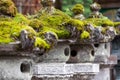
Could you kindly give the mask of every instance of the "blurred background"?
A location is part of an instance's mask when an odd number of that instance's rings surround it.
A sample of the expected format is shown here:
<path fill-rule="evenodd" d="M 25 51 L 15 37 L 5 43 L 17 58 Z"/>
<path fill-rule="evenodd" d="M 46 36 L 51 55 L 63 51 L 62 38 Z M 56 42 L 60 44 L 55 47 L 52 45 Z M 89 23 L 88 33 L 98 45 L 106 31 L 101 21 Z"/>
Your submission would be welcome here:
<path fill-rule="evenodd" d="M 102 8 L 100 12 L 101 12 L 106 16 L 112 20 L 115 20 L 116 19 L 116 15 L 117 11 L 120 7 L 120 0 L 56 0 L 54 6 L 55 4 L 55 7 L 63 11 L 67 14 L 71 16 L 72 16 L 71 8 L 74 7 L 72 6 L 78 3 L 80 3 L 84 5 L 85 9 L 84 15 L 87 17 L 88 17 L 88 15 L 90 12 L 90 7 L 89 9 L 90 4 L 94 3 L 92 2 L 96 2 L 100 4 L 101 4 Z M 14 1 L 16 6 L 17 6 L 19 12 L 25 14 L 25 15 L 28 14 L 33 14 L 37 12 L 42 6 L 40 3 L 41 3 L 41 0 L 12 0 Z"/>

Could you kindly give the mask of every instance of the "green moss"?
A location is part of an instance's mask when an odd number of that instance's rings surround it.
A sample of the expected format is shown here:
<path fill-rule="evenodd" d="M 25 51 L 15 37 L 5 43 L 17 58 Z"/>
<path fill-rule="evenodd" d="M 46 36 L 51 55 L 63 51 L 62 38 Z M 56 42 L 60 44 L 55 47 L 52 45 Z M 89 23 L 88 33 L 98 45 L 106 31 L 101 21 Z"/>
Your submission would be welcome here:
<path fill-rule="evenodd" d="M 36 19 L 32 19 L 30 22 L 29 26 L 33 27 L 34 29 L 38 29 L 42 27 L 43 26 L 42 22 L 39 21 L 41 20 Z"/>
<path fill-rule="evenodd" d="M 89 32 L 85 31 L 83 31 L 80 36 L 81 39 L 86 39 L 90 38 L 90 36 Z"/>
<path fill-rule="evenodd" d="M 77 5 L 73 6 L 72 10 L 74 14 L 79 14 L 84 12 L 84 8 L 82 4 L 75 4 Z"/>
<path fill-rule="evenodd" d="M 0 16 L 0 21 L 12 21 L 12 18 L 3 16 Z"/>
<path fill-rule="evenodd" d="M 57 39 L 58 39 L 58 35 L 54 32 L 51 30 L 47 30 L 47 29 L 38 33 L 38 36 L 44 39 L 46 37 L 42 35 L 44 35 L 48 32 L 52 33 L 56 38 Z"/>
<path fill-rule="evenodd" d="M 82 30 L 83 32 L 84 28 L 84 24 L 85 25 L 83 21 L 76 19 L 72 19 L 68 21 L 68 24 L 70 24 L 75 27 L 77 27 L 77 29 L 81 31 Z"/>
<path fill-rule="evenodd" d="M 6 19 L 3 21 L 4 20 L 0 21 L 0 44 L 3 43 L 8 43 L 13 41 L 18 40 L 18 38 L 20 34 L 21 30 L 25 29 L 25 30 L 29 31 L 29 36 L 34 35 L 36 35 L 36 32 L 30 27 L 26 25 L 16 23 L 16 22 L 12 20 L 8 21 L 6 21 Z"/>
<path fill-rule="evenodd" d="M 24 15 L 20 14 L 16 14 L 16 15 L 13 19 L 16 23 L 21 24 L 29 24 L 29 21 Z"/>
<path fill-rule="evenodd" d="M 104 22 L 100 25 L 105 26 L 114 26 L 114 22 L 108 19 L 106 20 L 101 21 Z"/>
<path fill-rule="evenodd" d="M 61 11 L 56 9 L 54 12 L 55 13 L 49 14 L 45 12 L 46 13 L 42 13 L 42 15 L 38 17 L 38 19 L 43 21 L 46 22 L 45 25 L 47 23 L 51 25 L 52 26 L 54 26 L 62 24 L 64 21 L 64 23 L 68 21 L 70 18 L 70 17 Z"/>
<path fill-rule="evenodd" d="M 47 12 L 41 13 L 43 14 L 39 13 L 37 14 L 37 18 L 36 16 L 35 19 L 32 20 L 38 19 L 37 20 L 38 22 L 35 24 L 31 26 L 34 26 L 33 28 L 35 28 L 35 26 L 38 27 L 40 28 L 39 31 L 40 34 L 43 32 L 49 31 L 48 32 L 50 31 L 56 33 L 58 36 L 58 38 L 68 38 L 70 36 L 70 32 L 66 29 L 66 27 L 61 24 L 63 24 L 69 21 L 71 18 L 67 15 L 61 11 L 56 9 L 55 8 L 55 12 L 51 14 L 47 14 Z M 38 21 L 39 22 L 41 23 L 39 25 Z"/>
<path fill-rule="evenodd" d="M 14 4 L 11 0 L 0 0 L 0 13 L 5 15 L 14 16 L 16 15 L 17 11 L 17 10 Z"/>
<path fill-rule="evenodd" d="M 50 45 L 44 40 L 38 37 L 36 37 L 34 45 L 36 47 L 48 49 L 50 48 Z"/>
<path fill-rule="evenodd" d="M 103 34 L 107 33 L 106 32 L 109 28 L 110 27 L 108 27 L 102 28 L 102 32 L 101 30 L 102 34 Z"/>
<path fill-rule="evenodd" d="M 0 22 L 0 40 L 1 42 L 0 43 L 5 42 L 3 43 L 8 43 L 9 41 L 13 41 L 14 40 L 10 38 L 10 33 L 11 31 L 10 30 L 12 27 L 10 22 L 7 22 L 4 21 Z M 9 27 L 8 28 L 8 26 L 9 26 Z M 7 41 L 6 40 L 7 38 Z"/>
<path fill-rule="evenodd" d="M 104 26 L 102 27 L 107 26 L 114 26 L 114 24 L 111 20 L 103 18 L 104 19 L 100 18 L 89 18 L 85 20 L 86 23 L 95 24 L 97 26 Z"/>
<path fill-rule="evenodd" d="M 114 26 L 116 27 L 120 25 L 120 22 L 114 22 Z"/>
<path fill-rule="evenodd" d="M 61 30 L 56 28 L 57 29 L 54 28 L 44 27 L 40 33 L 39 31 L 39 35 L 40 35 L 46 32 L 51 32 L 55 33 L 55 36 L 56 34 L 59 39 L 64 38 L 69 38 L 70 34 L 68 30 L 66 28 L 65 30 L 63 26 L 61 29 Z M 62 29 L 62 28 L 63 28 L 64 29 Z"/>

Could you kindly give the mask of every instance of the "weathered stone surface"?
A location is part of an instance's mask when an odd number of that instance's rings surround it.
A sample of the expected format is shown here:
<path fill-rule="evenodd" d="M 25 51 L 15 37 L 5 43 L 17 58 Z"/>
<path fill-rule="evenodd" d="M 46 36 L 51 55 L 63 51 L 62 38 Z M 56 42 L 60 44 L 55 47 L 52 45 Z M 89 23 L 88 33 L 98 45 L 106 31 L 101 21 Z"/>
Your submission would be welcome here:
<path fill-rule="evenodd" d="M 32 76 L 30 73 L 30 71 L 24 72 L 25 71 L 20 71 L 22 70 L 20 69 L 25 70 L 21 68 L 21 65 L 22 63 L 28 61 L 26 62 L 30 62 L 32 61 L 28 58 L 14 57 L 0 57 L 0 80 L 30 80 Z"/>
<path fill-rule="evenodd" d="M 112 42 L 112 47 L 111 45 L 112 48 L 111 49 L 112 55 L 115 55 L 119 58 L 117 59 L 120 60 L 120 53 L 119 55 L 120 51 L 120 41 L 119 43 L 120 39 L 120 36 L 116 36 L 114 40 Z"/>
<path fill-rule="evenodd" d="M 95 63 L 104 64 L 106 65 L 111 64 L 112 65 L 117 64 L 117 56 L 115 55 L 109 55 L 111 54 L 110 50 L 111 52 L 111 43 L 103 43 L 99 44 L 94 44 L 95 48 L 95 57 L 94 61 Z"/>
<path fill-rule="evenodd" d="M 111 47 L 110 43 L 103 43 L 99 44 L 94 44 L 95 50 L 95 57 L 94 61 L 98 63 L 108 63 L 108 59 L 110 56 L 110 51 Z"/>
<path fill-rule="evenodd" d="M 95 78 L 91 80 L 110 80 L 110 69 L 108 68 L 104 68 L 102 69 L 101 69 L 99 73 L 94 77 Z"/>
<path fill-rule="evenodd" d="M 35 77 L 35 76 L 31 79 L 34 80 L 69 80 L 69 77 L 43 77 L 45 78 Z"/>
<path fill-rule="evenodd" d="M 32 76 L 32 80 L 92 80 L 94 77 L 94 75 L 88 75 L 90 74 L 86 75 L 82 75 L 79 74 L 75 75 L 71 77 L 46 77 L 42 78 L 34 76 L 33 78 Z"/>
<path fill-rule="evenodd" d="M 95 75 L 91 75 L 93 74 L 89 75 L 90 74 L 85 75 L 75 74 L 77 75 L 75 75 L 68 80 L 92 80 L 93 79 Z"/>
<path fill-rule="evenodd" d="M 102 55 L 98 55 L 95 57 L 95 61 L 93 62 L 106 65 L 116 65 L 117 63 L 117 56 L 116 55 L 112 55 L 109 57 Z"/>
<path fill-rule="evenodd" d="M 108 59 L 108 64 L 116 65 L 118 63 L 118 59 L 116 55 L 111 55 Z"/>
<path fill-rule="evenodd" d="M 105 55 L 96 55 L 95 58 L 94 62 L 99 63 L 107 63 L 108 61 L 108 57 Z"/>
<path fill-rule="evenodd" d="M 46 63 L 53 62 L 64 62 L 68 61 L 68 60 L 70 56 L 70 48 L 68 44 L 64 43 L 58 43 L 58 45 L 52 49 L 47 53 L 43 56 L 43 61 L 41 62 L 48 62 Z"/>
<path fill-rule="evenodd" d="M 95 55 L 94 46 L 91 44 L 81 44 L 77 45 L 71 45 L 71 55 L 69 61 L 68 59 L 68 63 L 78 63 L 83 62 L 83 63 L 87 62 L 91 62 L 94 61 L 94 53 Z"/>
<path fill-rule="evenodd" d="M 3 44 L 5 45 L 0 45 L 0 51 L 14 51 L 15 49 L 14 50 L 15 45 L 11 44 Z"/>
<path fill-rule="evenodd" d="M 108 56 L 109 58 L 110 54 L 111 44 L 109 43 L 101 43 L 99 44 L 94 44 L 96 50 L 95 51 L 95 56 L 98 55 Z"/>
<path fill-rule="evenodd" d="M 47 76 L 48 77 L 52 77 L 50 76 L 55 77 L 59 77 L 57 76 L 61 77 L 60 76 L 66 77 L 67 76 L 71 76 L 75 74 L 85 74 L 83 75 L 88 74 L 95 74 L 99 72 L 99 64 L 84 63 L 75 64 L 71 64 L 59 63 L 40 63 L 42 64 L 37 64 L 33 66 L 33 75 L 38 75 L 43 77 Z"/>

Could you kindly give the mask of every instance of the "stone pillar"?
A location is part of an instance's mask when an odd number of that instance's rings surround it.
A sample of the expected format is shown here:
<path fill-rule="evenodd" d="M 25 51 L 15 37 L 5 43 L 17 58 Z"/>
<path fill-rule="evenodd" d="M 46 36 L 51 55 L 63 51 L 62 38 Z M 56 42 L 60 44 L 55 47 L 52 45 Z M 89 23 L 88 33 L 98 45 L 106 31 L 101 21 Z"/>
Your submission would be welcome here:
<path fill-rule="evenodd" d="M 29 58 L 25 57 L 21 57 L 13 56 L 15 57 L 5 56 L 6 57 L 1 56 L 0 59 L 0 80 L 31 80 L 32 75 L 31 72 L 32 60 Z"/>
<path fill-rule="evenodd" d="M 101 43 L 99 44 L 94 44 L 95 50 L 95 62 L 107 62 L 108 57 L 110 57 L 110 53 L 111 49 L 110 51 L 111 47 L 111 44 L 109 43 Z"/>
<path fill-rule="evenodd" d="M 99 70 L 101 71 L 97 74 L 96 75 L 94 78 L 94 79 L 91 80 L 110 80 L 110 68 L 104 68 Z"/>
<path fill-rule="evenodd" d="M 92 44 L 77 44 L 79 45 L 76 44 L 74 45 L 69 46 L 71 47 L 71 51 L 70 60 L 69 58 L 68 63 L 81 63 L 90 62 L 94 61 L 95 52 L 94 47 Z"/>
<path fill-rule="evenodd" d="M 56 63 L 57 62 L 62 63 L 66 63 L 68 60 L 70 56 L 70 50 L 71 52 L 70 47 L 68 44 L 64 43 L 58 43 L 57 46 L 56 46 L 47 53 L 46 52 L 43 56 L 43 58 L 42 62 L 47 63 Z"/>

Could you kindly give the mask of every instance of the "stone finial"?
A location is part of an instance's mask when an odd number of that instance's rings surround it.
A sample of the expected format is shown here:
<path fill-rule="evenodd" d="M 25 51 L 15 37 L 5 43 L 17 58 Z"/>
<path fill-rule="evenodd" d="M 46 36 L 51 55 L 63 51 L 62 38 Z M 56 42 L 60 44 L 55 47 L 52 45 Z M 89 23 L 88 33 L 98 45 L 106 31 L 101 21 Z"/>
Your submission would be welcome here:
<path fill-rule="evenodd" d="M 75 4 L 77 5 L 73 6 L 72 10 L 74 14 L 80 14 L 84 12 L 84 8 L 82 4 Z"/>
<path fill-rule="evenodd" d="M 54 4 L 55 0 L 42 0 L 41 3 L 43 5 L 43 9 L 41 11 L 44 13 L 45 12 L 49 14 L 50 14 L 54 13 L 55 7 L 54 9 Z"/>
<path fill-rule="evenodd" d="M 90 4 L 90 8 L 92 12 L 89 17 L 92 18 L 102 18 L 103 17 L 102 13 L 99 12 L 99 11 L 101 8 L 100 4 L 99 4 L 95 2 L 95 4 L 94 2 L 91 6 Z"/>
<path fill-rule="evenodd" d="M 91 11 L 99 11 L 101 9 L 101 5 L 95 2 L 96 3 L 94 3 L 91 5 L 90 6 Z"/>

